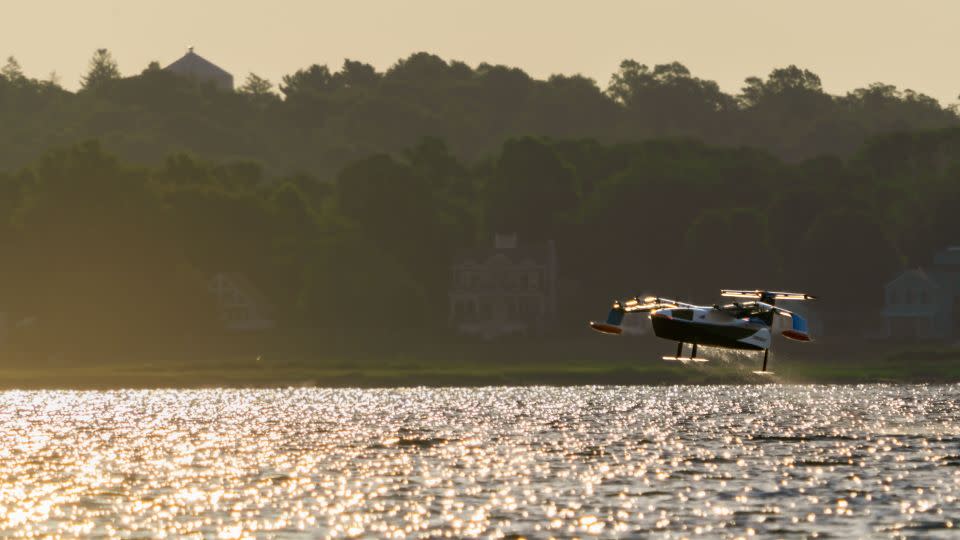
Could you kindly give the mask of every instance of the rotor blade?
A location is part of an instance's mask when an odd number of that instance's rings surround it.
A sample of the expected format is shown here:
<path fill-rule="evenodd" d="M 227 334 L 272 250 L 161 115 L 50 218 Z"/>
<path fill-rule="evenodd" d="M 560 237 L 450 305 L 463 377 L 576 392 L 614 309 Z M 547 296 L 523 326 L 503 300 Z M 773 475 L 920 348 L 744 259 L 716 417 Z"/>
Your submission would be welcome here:
<path fill-rule="evenodd" d="M 818 297 L 805 293 L 787 292 L 779 291 L 749 290 L 721 289 L 721 295 L 728 297 L 751 298 L 761 298 L 765 297 L 780 300 L 813 300 Z"/>
<path fill-rule="evenodd" d="M 781 292 L 768 292 L 771 296 L 779 300 L 812 300 L 818 297 L 809 294 L 803 293 Z"/>
<path fill-rule="evenodd" d="M 744 298 L 759 298 L 761 295 L 761 291 L 732 290 L 723 289 L 721 292 L 721 296 L 729 297 Z"/>

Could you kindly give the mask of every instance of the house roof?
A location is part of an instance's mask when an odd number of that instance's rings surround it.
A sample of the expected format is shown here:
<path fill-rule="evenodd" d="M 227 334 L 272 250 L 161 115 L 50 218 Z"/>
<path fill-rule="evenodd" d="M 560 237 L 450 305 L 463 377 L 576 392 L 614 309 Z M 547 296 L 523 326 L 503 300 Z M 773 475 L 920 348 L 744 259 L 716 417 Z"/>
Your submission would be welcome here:
<path fill-rule="evenodd" d="M 232 78 L 233 75 L 194 52 L 192 46 L 185 55 L 167 66 L 164 69 L 177 73 L 186 74 L 194 74 L 201 73 L 211 75 L 218 75 Z"/>
<path fill-rule="evenodd" d="M 473 264 L 485 264 L 494 257 L 499 255 L 514 263 L 521 263 L 526 261 L 530 261 L 540 264 L 545 264 L 549 261 L 550 253 L 550 247 L 546 244 L 543 245 L 524 247 L 500 249 L 494 248 L 476 248 L 459 251 L 456 261 L 456 265 Z"/>
<path fill-rule="evenodd" d="M 896 277 L 885 285 L 886 289 L 900 282 L 909 280 L 926 284 L 932 288 L 939 288 L 940 286 L 937 280 L 931 277 L 927 272 L 920 268 L 904 270 Z"/>
<path fill-rule="evenodd" d="M 223 272 L 217 275 L 231 283 L 245 295 L 253 300 L 262 308 L 267 308 L 271 307 L 271 302 L 263 292 L 244 274 L 237 272 Z"/>

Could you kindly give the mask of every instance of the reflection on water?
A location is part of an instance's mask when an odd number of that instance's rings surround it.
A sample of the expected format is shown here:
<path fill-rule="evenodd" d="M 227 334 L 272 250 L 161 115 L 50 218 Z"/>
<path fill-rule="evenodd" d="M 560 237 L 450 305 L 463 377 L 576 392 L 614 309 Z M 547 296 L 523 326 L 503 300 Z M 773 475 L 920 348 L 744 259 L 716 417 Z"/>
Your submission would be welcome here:
<path fill-rule="evenodd" d="M 0 536 L 266 536 L 462 537 L 467 536 L 716 536 L 951 536 L 960 525 L 960 386 L 734 386 L 730 387 L 626 387 L 345 390 L 321 389 L 0 393 Z"/>

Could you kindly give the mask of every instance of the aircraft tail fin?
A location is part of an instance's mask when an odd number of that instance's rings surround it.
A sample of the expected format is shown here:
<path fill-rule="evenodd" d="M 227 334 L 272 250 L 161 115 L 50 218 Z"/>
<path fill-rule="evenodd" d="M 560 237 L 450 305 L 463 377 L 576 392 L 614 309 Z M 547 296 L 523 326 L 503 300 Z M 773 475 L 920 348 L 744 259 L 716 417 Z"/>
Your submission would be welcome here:
<path fill-rule="evenodd" d="M 806 319 L 795 313 L 789 313 L 792 323 L 791 328 L 783 331 L 782 334 L 786 338 L 798 341 L 811 341 L 808 329 L 808 325 Z"/>

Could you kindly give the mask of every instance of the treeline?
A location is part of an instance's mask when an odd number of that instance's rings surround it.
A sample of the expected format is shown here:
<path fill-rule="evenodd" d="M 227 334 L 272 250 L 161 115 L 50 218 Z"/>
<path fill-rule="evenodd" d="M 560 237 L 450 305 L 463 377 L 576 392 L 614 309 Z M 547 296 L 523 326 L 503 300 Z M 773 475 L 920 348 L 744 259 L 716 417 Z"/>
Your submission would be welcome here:
<path fill-rule="evenodd" d="M 591 139 L 512 138 L 489 159 L 464 162 L 440 139 L 427 138 L 395 154 L 376 154 L 347 163 L 328 184 L 306 176 L 272 176 L 251 162 L 210 162 L 183 154 L 170 155 L 160 166 L 146 167 L 123 162 L 92 142 L 51 151 L 26 169 L 0 176 L 0 239 L 4 248 L 0 290 L 15 346 L 45 354 L 150 346 L 215 332 L 218 327 L 207 281 L 216 272 L 243 272 L 272 299 L 282 326 L 362 332 L 358 344 L 398 329 L 430 340 L 447 331 L 449 266 L 459 248 L 489 244 L 495 231 L 517 231 L 522 244 L 550 238 L 557 241 L 561 276 L 559 331 L 580 330 L 585 319 L 602 314 L 610 297 L 650 291 L 708 301 L 720 287 L 764 287 L 798 289 L 823 295 L 820 308 L 874 316 L 882 300 L 881 285 L 901 267 L 926 263 L 934 249 L 957 242 L 960 216 L 960 129 L 882 136 L 859 149 L 849 161 L 827 156 L 792 164 L 757 149 L 733 149 L 677 139 L 606 145 Z"/>
<path fill-rule="evenodd" d="M 838 95 L 826 94 L 816 73 L 793 66 L 773 70 L 767 77 L 748 77 L 738 95 L 723 93 L 715 82 L 697 77 L 679 63 L 650 66 L 626 59 L 606 85 L 578 75 L 555 75 L 539 81 L 517 68 L 483 63 L 476 67 L 424 53 L 412 54 L 382 73 L 361 62 L 347 60 L 338 70 L 315 64 L 286 76 L 276 85 L 251 73 L 236 92 L 227 92 L 166 72 L 155 61 L 137 76 L 123 77 L 108 50 L 96 52 L 78 93 L 65 91 L 54 76 L 45 81 L 29 78 L 12 57 L 0 74 L 0 168 L 16 169 L 37 158 L 45 149 L 98 138 L 109 151 L 135 162 L 158 163 L 167 155 L 184 152 L 221 162 L 239 158 L 261 162 L 273 174 L 307 173 L 322 179 L 331 179 L 346 163 L 379 152 L 399 152 L 426 136 L 442 138 L 456 157 L 470 162 L 495 152 L 506 138 L 529 135 L 568 139 L 593 138 L 608 144 L 668 137 L 687 137 L 726 147 L 750 146 L 763 149 L 791 163 L 826 154 L 849 157 L 871 134 L 958 126 L 956 111 L 920 93 L 879 83 Z"/>

